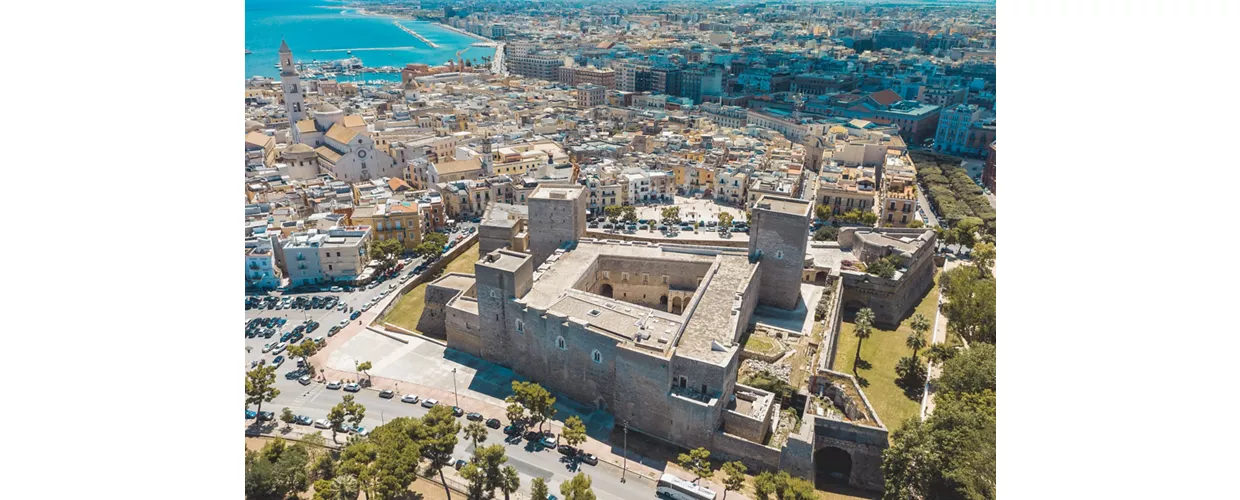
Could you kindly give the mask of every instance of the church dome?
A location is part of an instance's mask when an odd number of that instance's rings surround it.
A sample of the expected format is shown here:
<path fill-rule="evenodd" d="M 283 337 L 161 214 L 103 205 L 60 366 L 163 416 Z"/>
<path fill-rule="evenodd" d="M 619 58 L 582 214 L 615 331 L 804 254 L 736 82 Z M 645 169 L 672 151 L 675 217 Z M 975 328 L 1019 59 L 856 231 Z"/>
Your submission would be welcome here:
<path fill-rule="evenodd" d="M 321 113 L 332 113 L 341 111 L 337 107 L 329 103 L 324 102 L 318 105 L 315 109 L 316 112 Z"/>
<path fill-rule="evenodd" d="M 297 143 L 286 148 L 281 152 L 280 156 L 284 158 L 293 158 L 310 156 L 316 154 L 313 148 L 305 144 Z"/>
<path fill-rule="evenodd" d="M 253 120 L 247 120 L 245 125 L 245 129 L 247 133 L 263 129 L 263 123 Z"/>

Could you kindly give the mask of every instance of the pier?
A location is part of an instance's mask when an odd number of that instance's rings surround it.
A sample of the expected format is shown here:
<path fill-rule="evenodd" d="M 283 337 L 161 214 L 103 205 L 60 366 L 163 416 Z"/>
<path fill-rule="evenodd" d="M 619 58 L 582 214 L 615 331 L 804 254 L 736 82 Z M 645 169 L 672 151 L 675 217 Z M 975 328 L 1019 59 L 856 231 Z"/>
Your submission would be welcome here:
<path fill-rule="evenodd" d="M 415 31 L 405 26 L 394 20 L 393 23 L 395 25 L 412 36 L 433 48 L 440 48 L 438 45 L 428 40 L 424 37 Z"/>

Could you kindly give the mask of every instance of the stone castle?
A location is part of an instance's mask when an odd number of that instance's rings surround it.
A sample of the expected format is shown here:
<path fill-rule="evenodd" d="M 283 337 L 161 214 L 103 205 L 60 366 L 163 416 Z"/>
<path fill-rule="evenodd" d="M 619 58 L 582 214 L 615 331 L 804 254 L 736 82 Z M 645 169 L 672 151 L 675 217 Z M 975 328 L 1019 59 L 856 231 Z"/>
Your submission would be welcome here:
<path fill-rule="evenodd" d="M 581 185 L 542 185 L 530 195 L 527 211 L 492 206 L 479 231 L 488 247 L 475 266 L 475 275 L 449 273 L 428 285 L 420 331 L 444 334 L 448 346 L 505 367 L 556 392 L 608 412 L 634 430 L 687 448 L 706 447 L 717 457 L 742 460 L 756 468 L 783 468 L 811 478 L 829 465 L 852 486 L 881 490 L 882 480 L 878 467 L 888 434 L 851 377 L 822 369 L 810 379 L 811 401 L 835 401 L 841 412 L 806 407 L 806 424 L 777 448 L 766 444 L 779 410 L 772 393 L 737 383 L 742 338 L 758 305 L 792 310 L 802 306 L 799 286 L 803 281 L 843 287 L 843 299 L 874 308 L 881 321 L 894 322 L 921 297 L 915 292 L 933 281 L 932 230 L 845 229 L 833 245 L 808 244 L 813 201 L 767 196 L 753 206 L 749 249 L 585 238 L 586 196 Z M 907 259 L 904 272 L 889 280 L 859 274 L 850 263 L 883 257 L 894 252 Z"/>

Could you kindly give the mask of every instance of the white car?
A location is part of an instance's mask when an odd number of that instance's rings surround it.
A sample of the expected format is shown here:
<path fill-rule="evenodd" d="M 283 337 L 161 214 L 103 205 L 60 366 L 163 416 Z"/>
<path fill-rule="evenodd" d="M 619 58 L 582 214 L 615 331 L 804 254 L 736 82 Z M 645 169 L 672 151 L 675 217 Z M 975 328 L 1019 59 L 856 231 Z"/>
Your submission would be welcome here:
<path fill-rule="evenodd" d="M 418 395 L 409 394 L 402 396 L 401 401 L 405 403 L 418 403 L 419 399 Z"/>
<path fill-rule="evenodd" d="M 262 351 L 263 353 L 267 353 L 271 351 L 274 347 L 274 343 L 268 343 L 263 345 Z"/>
<path fill-rule="evenodd" d="M 311 377 L 308 375 L 304 375 L 298 379 L 298 382 L 303 385 L 309 385 L 311 382 Z"/>
<path fill-rule="evenodd" d="M 336 390 L 341 388 L 343 383 L 339 380 L 335 380 L 330 382 L 326 385 L 327 390 L 328 389 Z"/>
<path fill-rule="evenodd" d="M 324 429 L 330 429 L 331 425 L 329 421 L 325 419 L 321 419 L 314 422 L 314 427 Z"/>
<path fill-rule="evenodd" d="M 341 321 L 338 325 L 338 326 L 342 328 L 347 327 L 350 322 L 350 320 L 346 318 Z"/>
<path fill-rule="evenodd" d="M 362 311 L 366 311 L 372 307 L 373 303 L 371 302 L 366 302 L 361 309 Z"/>
<path fill-rule="evenodd" d="M 343 290 L 343 288 L 339 286 L 334 286 L 329 289 L 332 292 L 342 292 Z"/>
<path fill-rule="evenodd" d="M 343 311 L 348 307 L 347 304 L 342 302 L 342 303 L 339 304 L 336 309 L 338 311 Z"/>
<path fill-rule="evenodd" d="M 284 351 L 287 346 L 287 344 L 283 342 L 280 343 L 275 345 L 271 351 L 271 353 L 275 354 L 279 354 Z"/>
<path fill-rule="evenodd" d="M 393 290 L 398 286 L 395 284 L 390 284 L 388 288 L 389 290 Z"/>

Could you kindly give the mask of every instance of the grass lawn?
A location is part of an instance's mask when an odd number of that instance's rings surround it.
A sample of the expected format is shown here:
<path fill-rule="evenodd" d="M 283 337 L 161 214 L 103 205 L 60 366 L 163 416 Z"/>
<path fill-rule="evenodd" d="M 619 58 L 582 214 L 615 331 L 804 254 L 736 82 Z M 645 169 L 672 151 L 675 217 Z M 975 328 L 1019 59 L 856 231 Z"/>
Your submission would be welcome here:
<path fill-rule="evenodd" d="M 892 432 L 901 427 L 906 420 L 918 416 L 920 408 L 920 399 L 911 400 L 895 382 L 896 376 L 895 369 L 899 359 L 912 354 L 906 343 L 906 338 L 912 331 L 909 325 L 910 319 L 906 318 L 896 331 L 874 328 L 870 337 L 862 343 L 860 358 L 871 365 L 867 368 L 860 368 L 855 372 L 863 386 L 863 391 L 885 426 Z M 843 321 L 834 364 L 835 371 L 854 374 L 854 361 L 858 340 L 854 333 L 855 324 Z M 916 307 L 915 311 L 929 319 L 933 327 L 939 293 L 938 283 L 940 274 L 935 274 L 933 287 Z M 927 346 L 933 331 L 927 331 Z"/>
<path fill-rule="evenodd" d="M 766 355 L 770 355 L 782 352 L 782 347 L 773 339 L 760 335 L 750 335 L 744 346 L 744 349 Z"/>
<path fill-rule="evenodd" d="M 427 283 L 422 283 L 400 298 L 396 305 L 378 323 L 390 323 L 412 331 L 417 331 L 416 326 L 422 314 L 425 303 L 425 294 Z M 474 274 L 474 264 L 479 258 L 479 244 L 476 242 L 470 247 L 447 264 L 444 270 L 444 274 L 455 272 Z"/>

